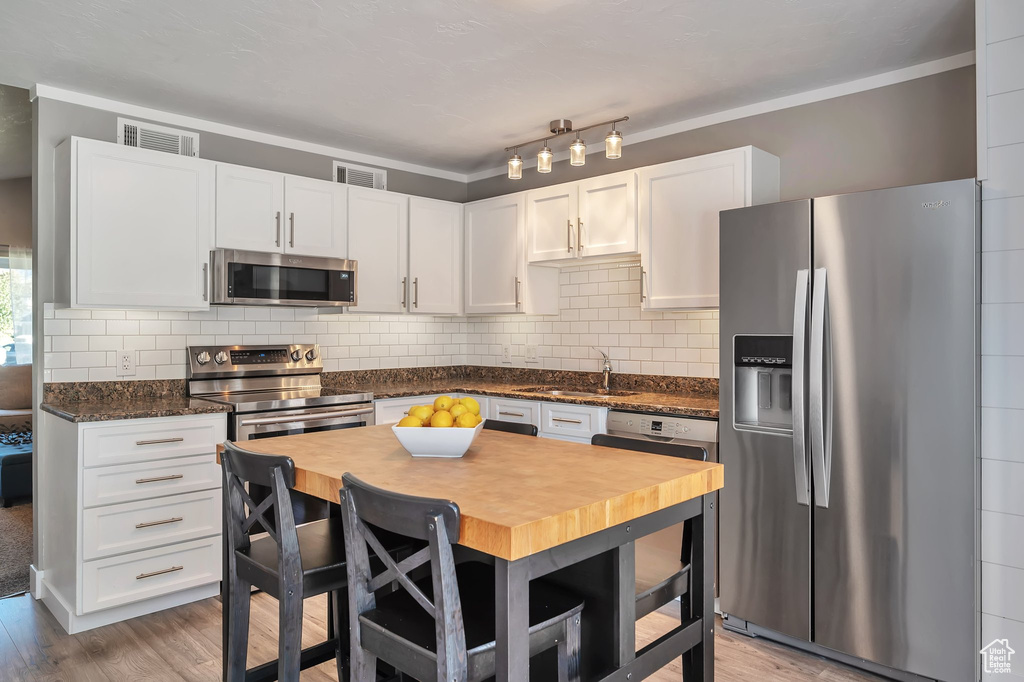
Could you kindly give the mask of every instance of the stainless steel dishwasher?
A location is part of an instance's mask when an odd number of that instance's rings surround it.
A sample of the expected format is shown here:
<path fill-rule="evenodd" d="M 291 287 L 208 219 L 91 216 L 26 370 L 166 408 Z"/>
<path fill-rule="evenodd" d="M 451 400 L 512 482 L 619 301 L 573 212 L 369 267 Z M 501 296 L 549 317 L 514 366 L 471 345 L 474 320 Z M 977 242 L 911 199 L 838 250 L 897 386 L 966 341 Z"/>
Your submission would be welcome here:
<path fill-rule="evenodd" d="M 607 434 L 616 436 L 702 447 L 708 451 L 708 461 L 718 462 L 718 420 L 610 410 L 607 419 Z M 682 536 L 682 524 L 646 536 L 636 542 L 636 575 L 638 585 L 651 585 L 679 571 Z M 718 523 L 716 502 L 715 573 L 715 591 L 718 596 Z"/>

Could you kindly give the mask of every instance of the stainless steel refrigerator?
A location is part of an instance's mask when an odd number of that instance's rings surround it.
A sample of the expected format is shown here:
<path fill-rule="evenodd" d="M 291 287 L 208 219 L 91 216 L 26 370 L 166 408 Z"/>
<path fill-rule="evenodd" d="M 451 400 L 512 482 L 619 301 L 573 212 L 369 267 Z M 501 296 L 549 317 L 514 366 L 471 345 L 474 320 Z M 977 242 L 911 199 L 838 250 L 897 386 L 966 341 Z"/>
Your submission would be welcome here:
<path fill-rule="evenodd" d="M 960 682 L 978 679 L 976 515 L 978 415 L 979 207 L 976 182 L 963 180 L 750 207 L 721 213 L 721 375 L 720 458 L 727 476 L 720 498 L 720 606 L 727 626 L 810 648 L 871 669 L 879 666 L 930 678 Z"/>

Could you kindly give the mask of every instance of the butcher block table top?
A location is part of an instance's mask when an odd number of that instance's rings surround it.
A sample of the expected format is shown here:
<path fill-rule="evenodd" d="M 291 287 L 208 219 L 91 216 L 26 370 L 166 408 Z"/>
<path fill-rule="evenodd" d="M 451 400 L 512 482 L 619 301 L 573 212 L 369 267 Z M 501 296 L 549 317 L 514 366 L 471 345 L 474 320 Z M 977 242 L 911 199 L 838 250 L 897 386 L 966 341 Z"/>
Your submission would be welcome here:
<path fill-rule="evenodd" d="M 338 503 L 342 474 L 349 472 L 371 485 L 405 494 L 454 500 L 462 512 L 459 544 L 511 561 L 534 554 L 720 489 L 724 482 L 723 465 L 507 433 L 484 429 L 462 459 L 413 458 L 401 447 L 388 424 L 247 441 L 238 445 L 253 452 L 289 456 L 295 461 L 296 490 Z"/>

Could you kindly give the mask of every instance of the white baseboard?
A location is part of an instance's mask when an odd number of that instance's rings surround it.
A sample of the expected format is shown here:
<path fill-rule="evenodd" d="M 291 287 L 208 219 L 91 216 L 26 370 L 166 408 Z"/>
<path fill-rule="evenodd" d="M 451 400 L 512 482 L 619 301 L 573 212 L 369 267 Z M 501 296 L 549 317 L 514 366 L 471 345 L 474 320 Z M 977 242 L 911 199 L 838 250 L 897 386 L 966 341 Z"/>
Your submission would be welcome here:
<path fill-rule="evenodd" d="M 44 572 L 42 570 L 38 570 L 32 563 L 29 567 L 30 575 L 30 588 L 29 592 L 34 599 L 38 600 L 42 598 Z"/>

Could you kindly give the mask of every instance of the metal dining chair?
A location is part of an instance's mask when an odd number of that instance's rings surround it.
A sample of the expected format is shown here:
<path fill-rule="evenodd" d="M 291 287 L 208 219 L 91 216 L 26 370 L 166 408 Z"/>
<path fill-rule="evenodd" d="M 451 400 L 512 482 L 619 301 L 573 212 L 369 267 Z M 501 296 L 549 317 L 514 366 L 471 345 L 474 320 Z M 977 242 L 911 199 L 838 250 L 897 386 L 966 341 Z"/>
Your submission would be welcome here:
<path fill-rule="evenodd" d="M 486 419 L 484 423 L 484 429 L 487 429 L 529 436 L 537 436 L 538 432 L 537 426 L 527 423 L 521 423 L 490 419 Z"/>
<path fill-rule="evenodd" d="M 455 502 L 410 496 L 376 488 L 346 473 L 340 490 L 349 576 L 349 605 L 352 681 L 373 682 L 377 658 L 420 681 L 467 682 L 486 679 L 496 673 L 495 573 L 492 565 L 472 561 L 456 564 L 452 550 L 460 535 L 460 511 Z M 529 639 L 531 656 L 557 646 L 559 682 L 575 682 L 579 676 L 582 599 L 562 588 L 537 580 L 530 582 Z M 429 542 L 427 547 L 396 563 L 386 553 L 373 527 L 386 529 L 400 535 Z M 369 548 L 387 568 L 380 572 L 372 571 Z M 382 585 L 395 582 L 402 588 L 388 594 L 375 593 Z M 429 564 L 429 575 L 419 576 L 417 569 Z"/>
<path fill-rule="evenodd" d="M 300 671 L 335 657 L 340 680 L 349 650 L 346 589 L 348 577 L 345 560 L 343 521 L 338 516 L 296 526 L 290 494 L 295 482 L 294 461 L 289 457 L 253 453 L 226 442 L 223 455 L 226 580 L 221 590 L 228 616 L 226 626 L 225 675 L 229 682 L 257 679 L 275 679 L 285 682 L 299 681 Z M 251 585 L 279 600 L 279 649 L 277 661 L 246 670 L 248 639 Z M 304 599 L 328 593 L 328 641 L 301 650 Z M 409 544 L 390 535 L 381 539 L 393 554 L 409 553 Z M 246 484 L 265 485 L 271 493 L 260 502 L 254 502 L 247 492 Z"/>
<path fill-rule="evenodd" d="M 693 544 L 693 519 L 684 521 L 680 554 L 680 565 L 678 571 L 652 584 L 638 584 L 635 600 L 636 619 L 639 620 L 677 598 L 681 600 L 681 612 L 685 617 L 690 611 L 690 596 L 692 592 L 691 563 Z M 703 447 L 599 434 L 592 436 L 592 445 L 602 446 L 701 461 L 706 461 L 709 454 Z M 684 674 L 687 667 L 684 659 Z"/>

